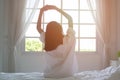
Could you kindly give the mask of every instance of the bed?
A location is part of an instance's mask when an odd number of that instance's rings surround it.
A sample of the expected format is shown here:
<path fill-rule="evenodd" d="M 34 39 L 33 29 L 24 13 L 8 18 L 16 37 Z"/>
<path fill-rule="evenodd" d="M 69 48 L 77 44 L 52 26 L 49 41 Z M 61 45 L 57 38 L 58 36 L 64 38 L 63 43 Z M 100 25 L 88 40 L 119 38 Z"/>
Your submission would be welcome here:
<path fill-rule="evenodd" d="M 43 73 L 36 72 L 28 73 L 8 73 L 0 72 L 0 80 L 120 80 L 120 66 L 111 66 L 109 67 L 108 67 L 102 70 L 87 71 L 86 71 L 78 73 L 73 76 L 65 78 L 56 79 L 50 78 L 45 78 L 43 77 Z"/>

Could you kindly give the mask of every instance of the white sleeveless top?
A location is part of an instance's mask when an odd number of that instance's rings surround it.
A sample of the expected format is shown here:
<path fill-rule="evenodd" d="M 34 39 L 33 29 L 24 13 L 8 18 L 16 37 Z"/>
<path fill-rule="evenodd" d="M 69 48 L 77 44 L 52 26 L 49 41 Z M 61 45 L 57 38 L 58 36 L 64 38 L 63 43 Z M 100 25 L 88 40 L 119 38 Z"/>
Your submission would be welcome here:
<path fill-rule="evenodd" d="M 44 75 L 46 78 L 60 78 L 72 76 L 77 72 L 78 68 L 76 57 L 75 50 L 75 39 L 76 41 L 75 37 L 75 33 L 73 29 L 71 28 L 70 27 L 67 31 L 67 37 L 66 35 L 63 39 L 63 44 L 59 45 L 55 50 L 45 52 L 46 68 L 45 66 Z M 45 39 L 45 33 L 43 33 L 45 32 L 41 33 L 41 38 L 40 38 L 43 43 Z"/>

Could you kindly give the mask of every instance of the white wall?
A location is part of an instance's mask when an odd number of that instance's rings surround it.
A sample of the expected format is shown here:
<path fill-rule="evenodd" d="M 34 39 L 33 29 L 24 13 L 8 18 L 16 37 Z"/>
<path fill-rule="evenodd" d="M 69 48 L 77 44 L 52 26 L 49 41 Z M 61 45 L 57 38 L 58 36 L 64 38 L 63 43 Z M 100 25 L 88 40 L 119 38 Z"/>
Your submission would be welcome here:
<path fill-rule="evenodd" d="M 22 54 L 17 54 L 16 57 L 15 61 L 16 67 L 16 72 L 43 72 L 45 60 L 44 62 L 44 56 L 40 54 L 36 54 L 32 53 L 28 54 L 20 53 Z"/>
<path fill-rule="evenodd" d="M 43 72 L 45 60 L 44 62 L 44 54 L 38 54 L 40 53 L 36 54 L 32 53 L 29 54 L 25 53 L 20 53 L 22 54 L 17 54 L 16 57 L 16 72 Z M 79 65 L 79 71 L 90 70 L 100 69 L 101 65 L 101 63 L 100 58 L 98 54 L 89 54 L 85 53 L 87 54 L 77 54 L 78 61 Z"/>
<path fill-rule="evenodd" d="M 97 70 L 101 69 L 101 59 L 99 54 L 94 54 L 96 53 L 91 54 L 87 53 L 89 54 L 85 53 L 87 54 L 77 54 L 78 62 L 79 67 L 79 71 L 93 70 Z"/>

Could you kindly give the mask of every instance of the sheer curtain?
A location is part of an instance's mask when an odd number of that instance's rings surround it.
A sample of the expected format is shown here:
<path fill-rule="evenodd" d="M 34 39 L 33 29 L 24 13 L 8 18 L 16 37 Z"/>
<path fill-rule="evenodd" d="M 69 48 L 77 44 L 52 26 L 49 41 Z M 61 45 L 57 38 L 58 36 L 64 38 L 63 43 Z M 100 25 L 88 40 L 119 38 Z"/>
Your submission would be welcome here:
<path fill-rule="evenodd" d="M 11 72 L 15 72 L 15 54 L 19 53 L 17 51 L 17 47 L 15 46 L 19 45 L 19 44 L 24 36 L 25 33 L 32 19 L 35 12 L 35 8 L 38 6 L 39 0 L 32 0 L 32 6 L 30 5 L 29 7 L 30 2 L 29 1 L 31 0 L 5 0 L 6 2 L 4 3 L 8 4 L 6 6 L 6 10 L 8 17 L 8 44 L 9 42 L 8 47 L 9 51 L 8 58 L 8 71 Z M 34 8 L 30 11 L 28 10 L 27 12 L 26 10 L 26 6 L 27 4 L 27 8 Z M 26 16 L 27 14 L 27 18 Z"/>
<path fill-rule="evenodd" d="M 87 0 L 88 4 L 90 9 L 93 10 L 93 9 L 95 5 L 96 2 L 96 14 L 93 13 L 95 12 L 91 11 L 94 19 L 96 23 L 97 27 L 97 31 L 101 41 L 103 44 L 103 46 L 101 46 L 101 50 L 97 53 L 100 53 L 102 62 L 102 68 L 104 68 L 108 66 L 109 66 L 110 58 L 110 54 L 109 49 L 110 51 L 110 45 L 111 31 L 111 25 L 110 27 L 111 21 L 111 11 L 112 7 L 111 9 L 112 0 Z"/>

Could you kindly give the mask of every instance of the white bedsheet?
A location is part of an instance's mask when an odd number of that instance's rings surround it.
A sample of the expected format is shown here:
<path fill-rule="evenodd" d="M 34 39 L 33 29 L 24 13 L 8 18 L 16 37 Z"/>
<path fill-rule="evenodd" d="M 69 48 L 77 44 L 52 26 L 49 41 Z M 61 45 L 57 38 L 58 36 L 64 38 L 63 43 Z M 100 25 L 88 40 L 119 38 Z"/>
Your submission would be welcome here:
<path fill-rule="evenodd" d="M 86 71 L 78 73 L 74 76 L 73 76 L 66 78 L 55 79 L 51 78 L 44 78 L 42 73 L 37 72 L 27 73 L 5 73 L 1 72 L 0 75 L 0 80 L 120 80 L 120 66 L 116 67 L 110 66 L 112 67 L 109 67 L 105 69 L 98 71 L 97 70 L 91 71 Z"/>

